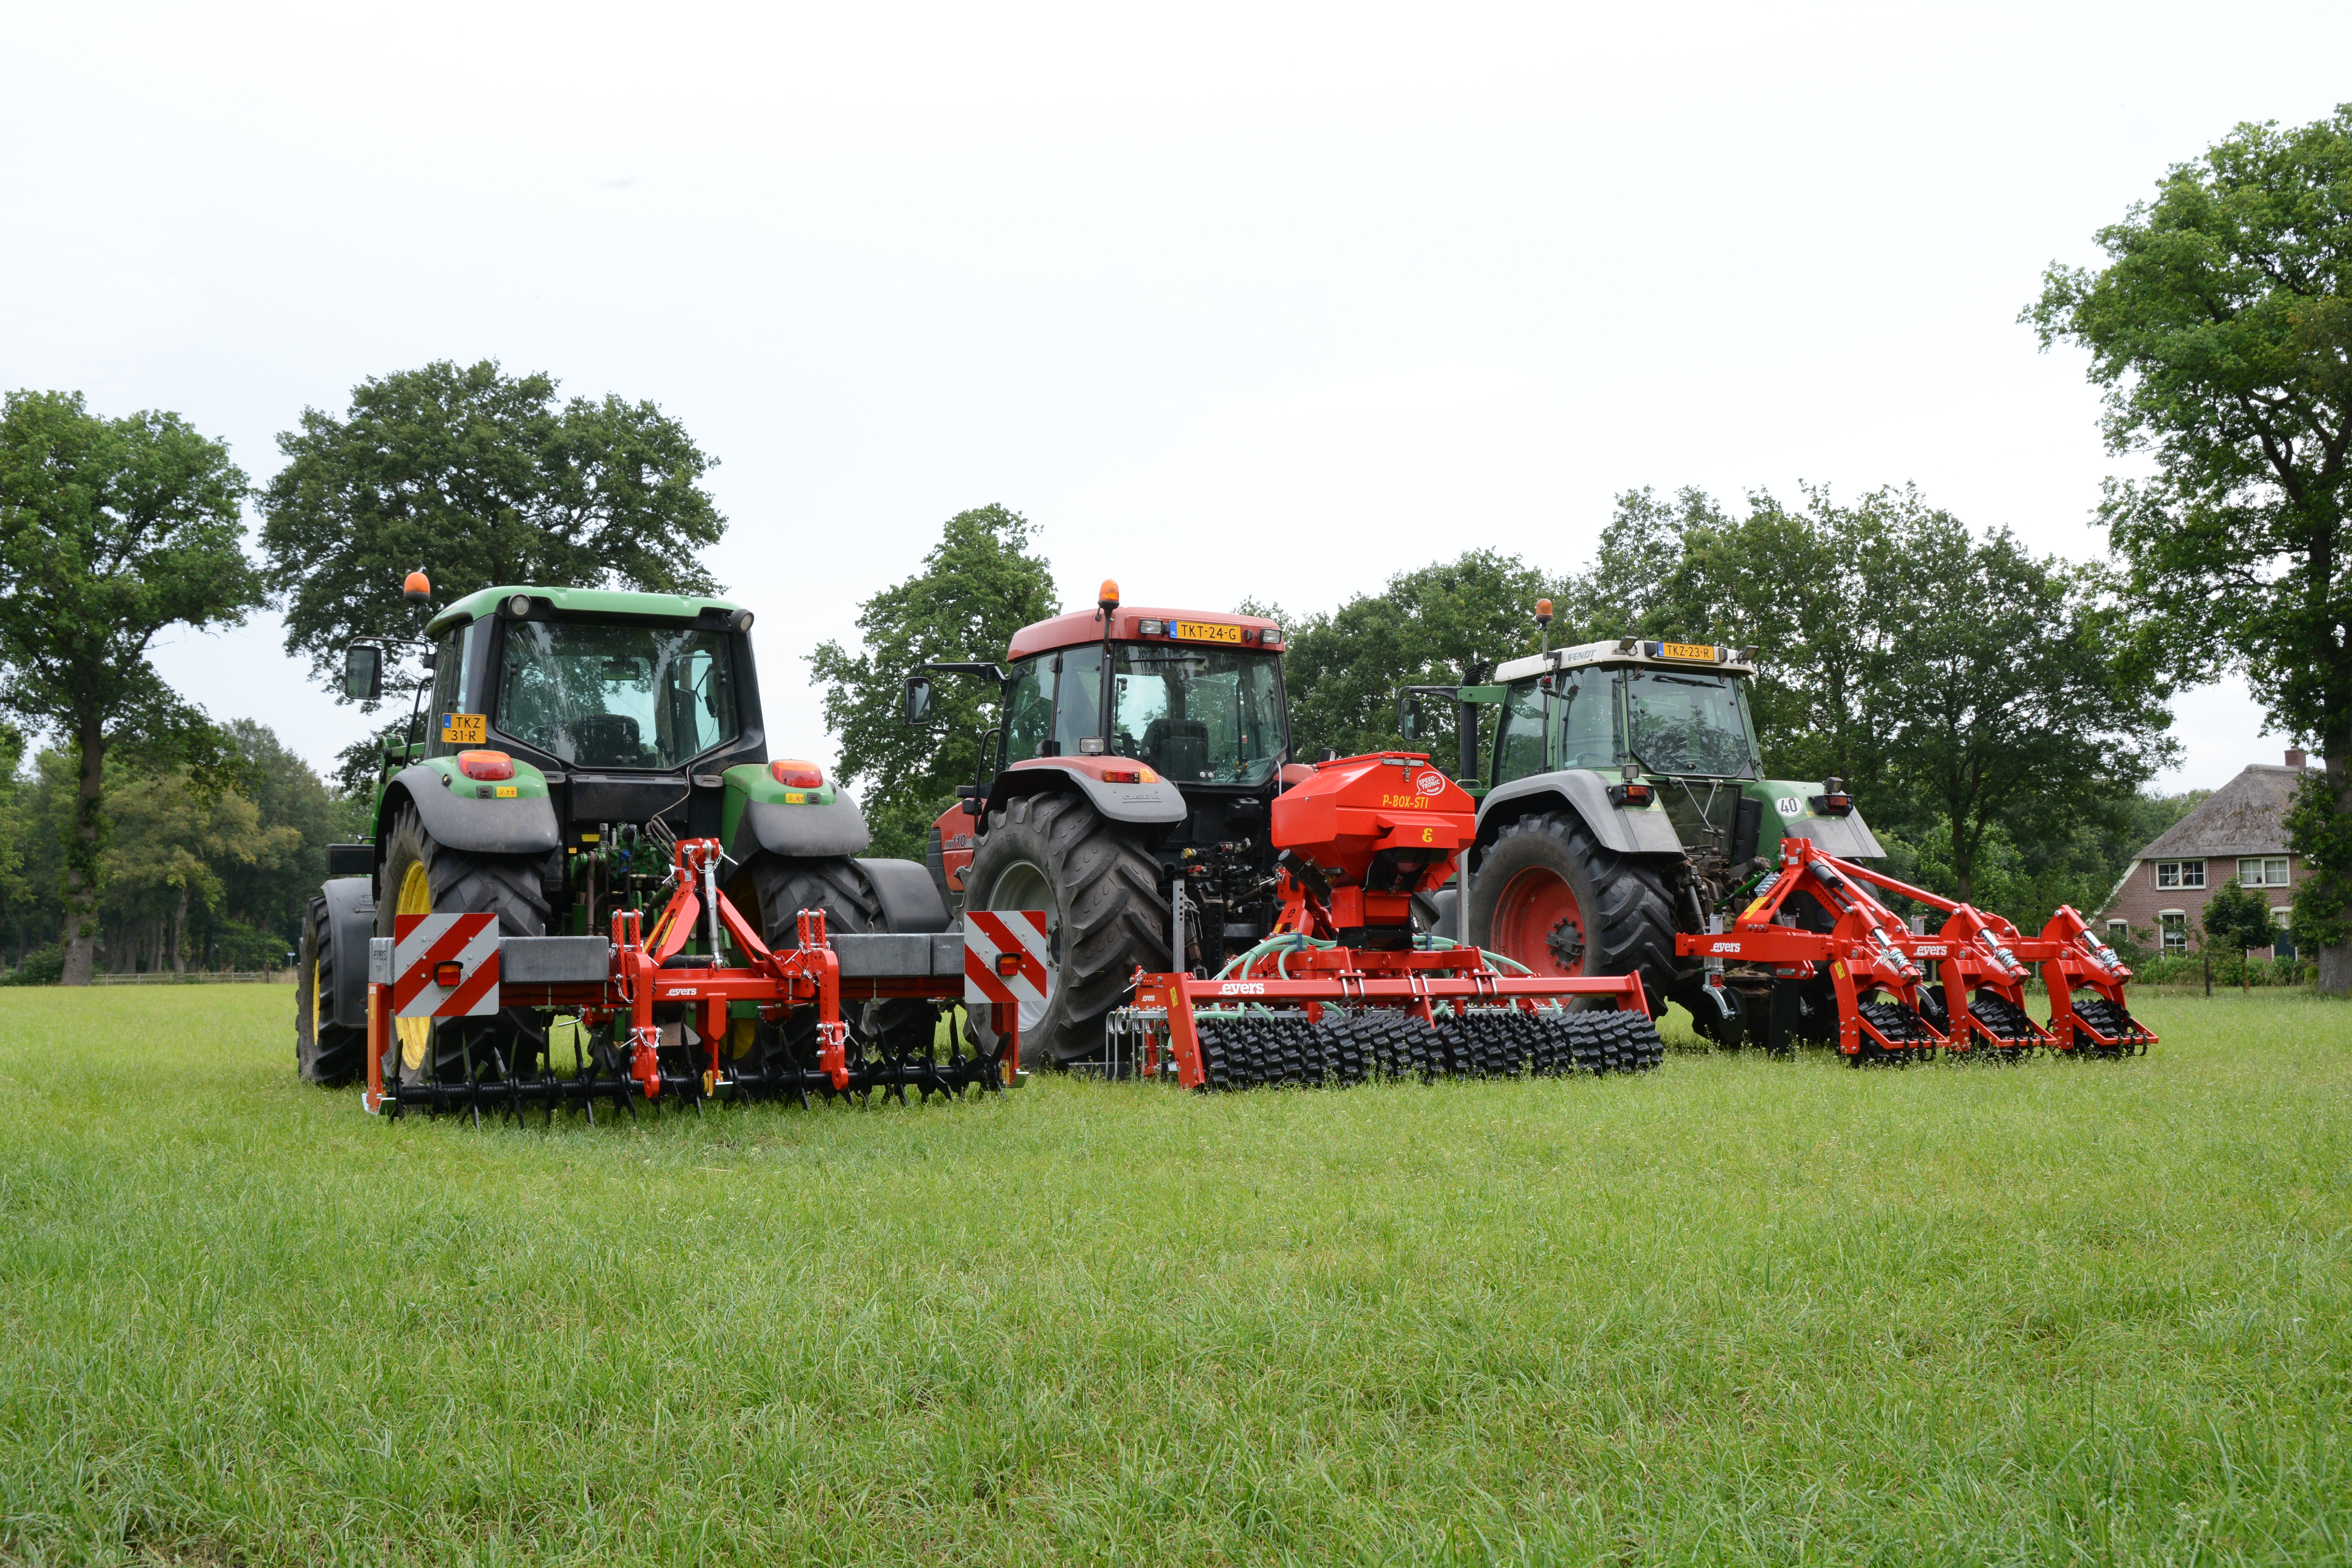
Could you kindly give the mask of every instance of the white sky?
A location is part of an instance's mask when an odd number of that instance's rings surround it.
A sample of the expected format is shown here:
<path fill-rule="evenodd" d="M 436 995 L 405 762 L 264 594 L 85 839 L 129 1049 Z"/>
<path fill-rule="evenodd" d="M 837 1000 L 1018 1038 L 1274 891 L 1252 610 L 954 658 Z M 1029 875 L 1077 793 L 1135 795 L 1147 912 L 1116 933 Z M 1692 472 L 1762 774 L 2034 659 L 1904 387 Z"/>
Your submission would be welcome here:
<path fill-rule="evenodd" d="M 2106 458 L 2079 355 L 2040 353 L 2016 319 L 2049 259 L 2095 260 L 2092 232 L 2240 120 L 2312 121 L 2352 95 L 2352 5 L 2303 5 L 1906 7 L 1040 6 L 62 6 L 0 8 L 0 385 L 81 389 L 102 413 L 165 406 L 226 440 L 257 480 L 305 405 L 342 412 L 355 381 L 443 357 L 550 372 L 572 393 L 656 400 L 723 462 L 712 482 L 733 529 L 712 563 L 759 623 L 772 746 L 827 754 L 803 656 L 850 629 L 856 601 L 909 572 L 952 510 L 999 500 L 1033 519 L 1073 605 L 1112 574 L 1131 600 L 1223 608 L 1251 594 L 1303 615 L 1435 558 L 1494 545 L 1556 571 L 1584 563 L 1617 490 L 1920 484 L 1934 503 L 2074 556 L 2104 547 L 2087 522 Z M 174 636 L 159 666 L 217 717 L 256 716 L 322 765 L 365 726 L 306 681 L 268 616 L 237 633 Z M 2240 686 L 2179 703 L 2186 761 L 2164 786 L 2212 785 L 2280 749 Z"/>

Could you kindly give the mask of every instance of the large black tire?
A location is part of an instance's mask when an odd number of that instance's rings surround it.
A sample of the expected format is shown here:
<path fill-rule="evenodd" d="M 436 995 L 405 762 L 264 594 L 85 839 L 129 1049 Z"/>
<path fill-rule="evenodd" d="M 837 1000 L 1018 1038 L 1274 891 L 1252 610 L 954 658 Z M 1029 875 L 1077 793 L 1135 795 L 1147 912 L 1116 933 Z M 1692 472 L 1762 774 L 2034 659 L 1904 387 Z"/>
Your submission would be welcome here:
<path fill-rule="evenodd" d="M 1661 1015 L 1676 981 L 1675 929 L 1673 903 L 1663 871 L 1649 862 L 1602 848 L 1582 820 L 1569 812 L 1535 814 L 1507 825 L 1483 856 L 1473 883 L 1469 928 L 1474 941 L 1544 975 L 1642 975 L 1653 1016 Z"/>
<path fill-rule="evenodd" d="M 484 855 L 454 850 L 435 842 L 413 808 L 402 808 L 386 836 L 382 879 L 376 902 L 375 935 L 391 938 L 411 876 L 421 876 L 434 913 L 497 913 L 502 936 L 544 936 L 551 907 L 542 881 L 551 858 L 545 855 Z M 406 1083 L 453 1082 L 466 1079 L 468 1063 L 476 1078 L 522 1072 L 545 1048 L 545 1030 L 530 1009 L 507 1008 L 489 1017 L 453 1020 L 394 1020 L 386 1079 Z"/>
<path fill-rule="evenodd" d="M 1160 889 L 1160 867 L 1130 829 L 1107 821 L 1076 793 L 1059 792 L 1021 797 L 994 813 L 966 876 L 967 910 L 1045 909 L 1049 933 L 1048 996 L 1033 1019 L 1024 1007 L 1019 1052 L 1023 1065 L 1059 1068 L 1103 1057 L 1106 1015 L 1128 996 L 1135 970 L 1163 971 L 1171 960 L 1169 912 Z"/>
<path fill-rule="evenodd" d="M 301 938 L 297 996 L 297 1066 L 302 1080 L 335 1088 L 350 1082 L 364 1067 L 366 1029 L 336 1024 L 331 1009 L 339 972 L 344 963 L 365 966 L 365 953 L 341 953 L 334 943 L 326 900 L 322 896 L 310 899 Z"/>
<path fill-rule="evenodd" d="M 855 859 L 845 857 L 802 858 L 761 854 L 751 857 L 735 886 L 757 910 L 763 939 L 774 950 L 798 946 L 797 920 L 802 910 L 823 910 L 828 934 L 868 934 L 888 930 L 881 902 Z M 847 1014 L 854 1034 L 897 1055 L 929 1047 L 939 1015 L 936 1004 L 912 999 L 866 1003 Z M 803 1067 L 815 1066 L 815 1008 L 795 1009 L 775 1031 L 760 1031 L 764 1042 L 780 1046 L 791 1062 Z"/>

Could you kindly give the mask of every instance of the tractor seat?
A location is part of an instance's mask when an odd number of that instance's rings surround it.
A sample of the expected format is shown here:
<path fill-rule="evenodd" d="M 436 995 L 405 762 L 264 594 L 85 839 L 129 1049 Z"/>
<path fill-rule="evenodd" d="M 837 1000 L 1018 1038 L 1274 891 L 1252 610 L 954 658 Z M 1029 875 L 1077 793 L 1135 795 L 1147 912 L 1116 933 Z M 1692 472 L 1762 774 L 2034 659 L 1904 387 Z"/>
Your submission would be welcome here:
<path fill-rule="evenodd" d="M 1142 760 L 1170 779 L 1190 782 L 1202 778 L 1208 764 L 1208 742 L 1205 723 L 1195 721 L 1161 718 L 1151 721 L 1145 729 L 1141 745 Z"/>
<path fill-rule="evenodd" d="M 643 761 L 638 721 L 627 715 L 598 714 L 577 717 L 570 726 L 574 752 L 572 761 L 577 766 L 636 766 Z"/>

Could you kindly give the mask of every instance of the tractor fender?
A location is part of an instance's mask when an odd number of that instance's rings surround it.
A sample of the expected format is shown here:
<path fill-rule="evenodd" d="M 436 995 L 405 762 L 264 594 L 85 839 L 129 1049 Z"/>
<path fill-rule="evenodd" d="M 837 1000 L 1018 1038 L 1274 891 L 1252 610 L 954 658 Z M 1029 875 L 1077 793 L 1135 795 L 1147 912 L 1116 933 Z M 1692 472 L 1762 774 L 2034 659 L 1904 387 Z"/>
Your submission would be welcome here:
<path fill-rule="evenodd" d="M 372 879 L 346 878 L 327 880 L 321 887 L 334 952 L 334 994 L 322 1000 L 331 1022 L 342 1027 L 363 1028 L 367 1026 L 366 988 L 368 942 L 374 933 L 375 911 Z"/>
<path fill-rule="evenodd" d="M 1126 759 L 1045 757 L 1017 763 L 998 775 L 987 802 L 991 811 L 1001 809 L 1015 798 L 1058 789 L 1076 788 L 1103 819 L 1118 823 L 1164 827 L 1180 823 L 1191 811 L 1177 785 L 1156 776 L 1149 782 L 1110 783 L 1094 775 L 1107 769 L 1139 769 L 1140 765 Z"/>
<path fill-rule="evenodd" d="M 1807 814 L 1799 817 L 1782 817 L 1780 824 L 1782 834 L 1808 838 L 1817 848 L 1842 858 L 1881 858 L 1885 853 L 1856 807 L 1844 816 Z"/>
<path fill-rule="evenodd" d="M 536 792 L 508 798 L 484 798 L 456 776 L 453 768 L 417 763 L 406 767 L 393 780 L 384 798 L 383 812 L 387 823 L 403 797 L 415 807 L 428 835 L 439 845 L 467 854 L 545 854 L 558 849 L 562 842 L 552 805 L 541 782 Z"/>
<path fill-rule="evenodd" d="M 1581 819 L 1603 847 L 1621 854 L 1682 855 L 1684 847 L 1656 793 L 1646 807 L 1621 809 L 1609 799 L 1610 777 L 1593 770 L 1570 769 L 1541 773 L 1498 786 L 1485 796 L 1477 815 L 1480 845 L 1490 844 L 1504 825 L 1533 813 L 1565 808 Z"/>
<path fill-rule="evenodd" d="M 856 855 L 868 847 L 871 836 L 858 803 L 845 791 L 837 791 L 830 803 L 792 805 L 753 801 L 745 803 L 728 852 L 739 860 L 758 850 L 786 858 L 826 858 Z"/>
<path fill-rule="evenodd" d="M 882 930 L 891 933 L 940 932 L 948 930 L 949 919 L 945 905 L 927 867 L 910 859 L 861 858 L 855 862 L 874 893 L 882 911 Z"/>

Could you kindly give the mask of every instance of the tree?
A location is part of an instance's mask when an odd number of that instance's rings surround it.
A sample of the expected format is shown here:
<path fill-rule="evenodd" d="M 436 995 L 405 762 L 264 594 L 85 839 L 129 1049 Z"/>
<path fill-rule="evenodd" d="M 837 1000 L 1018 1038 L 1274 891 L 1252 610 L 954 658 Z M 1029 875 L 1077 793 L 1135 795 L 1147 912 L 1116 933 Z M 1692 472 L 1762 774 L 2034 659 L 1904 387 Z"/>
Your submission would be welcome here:
<path fill-rule="evenodd" d="M 2265 900 L 2243 888 L 2234 876 L 2212 891 L 2202 911 L 2201 923 L 2206 933 L 2220 945 L 2239 952 L 2242 967 L 2249 966 L 2252 949 L 2274 947 L 2282 933 Z"/>
<path fill-rule="evenodd" d="M 2147 201 L 2096 235 L 2108 263 L 2096 270 L 2052 264 L 2040 298 L 2024 311 L 2045 346 L 2065 340 L 2089 350 L 2091 379 L 2106 389 L 2104 433 L 2111 452 L 2148 454 L 2154 478 L 2109 480 L 2099 513 L 2139 595 L 2153 611 L 2147 633 L 2186 679 L 2242 669 L 2274 725 L 2325 755 L 2326 799 L 2299 813 L 2296 848 L 2316 864 L 2337 859 L 2297 900 L 2297 934 L 2316 947 L 2321 989 L 2352 991 L 2352 931 L 2344 918 L 2352 874 L 2339 856 L 2352 815 L 2352 104 L 2326 119 L 2284 132 L 2273 124 L 2242 124 L 2198 160 L 2173 166 Z"/>
<path fill-rule="evenodd" d="M 1621 494 L 1591 568 L 1571 579 L 1566 595 L 1570 639 L 1633 636 L 1722 643 L 1753 649 L 1757 670 L 1750 700 L 1769 770 L 1777 777 L 1864 779 L 1878 775 L 1878 728 L 1865 703 L 1866 669 L 1886 645 L 1884 626 L 1871 609 L 1886 512 L 1916 500 L 1908 492 L 1875 491 L 1850 509 L 1837 506 L 1825 488 L 1807 490 L 1808 507 L 1790 510 L 1764 492 L 1750 495 L 1746 516 L 1735 516 L 1702 492 L 1686 487 L 1665 503 L 1646 489 Z"/>
<path fill-rule="evenodd" d="M 1393 575 L 1378 595 L 1360 595 L 1328 614 L 1311 616 L 1288 633 L 1284 676 L 1291 712 L 1293 753 L 1307 759 L 1328 746 L 1346 756 L 1386 748 L 1426 751 L 1451 771 L 1458 755 L 1454 714 L 1445 703 L 1425 709 L 1428 729 L 1419 740 L 1408 742 L 1396 729 L 1398 694 L 1405 685 L 1459 683 L 1475 665 L 1489 670 L 1502 660 L 1538 649 L 1535 602 L 1556 592 L 1553 583 L 1516 556 L 1475 550 L 1455 559 Z"/>
<path fill-rule="evenodd" d="M 228 878 L 237 870 L 278 868 L 296 858 L 303 835 L 292 826 L 264 827 L 257 801 L 242 793 L 201 787 L 184 769 L 148 777 L 119 780 L 112 792 L 111 829 L 105 856 L 108 905 L 119 917 L 117 928 L 146 950 L 151 973 L 168 968 L 184 974 L 191 945 L 190 917 L 219 910 L 228 891 Z M 117 968 L 133 967 L 134 953 L 117 954 Z"/>
<path fill-rule="evenodd" d="M 246 479 L 223 446 L 201 436 L 176 415 L 146 411 L 110 421 L 87 412 L 79 394 L 15 392 L 0 409 L 0 707 L 65 737 L 75 750 L 77 792 L 63 873 L 68 919 L 64 982 L 86 985 L 91 977 L 102 870 L 105 761 L 118 748 L 147 771 L 187 764 L 208 782 L 227 758 L 219 733 L 162 680 L 146 659 L 147 646 L 165 626 L 235 625 L 264 599 L 264 584 L 241 548 Z"/>
<path fill-rule="evenodd" d="M 343 420 L 312 408 L 278 443 L 288 461 L 260 496 L 271 585 L 286 595 L 287 650 L 309 655 L 315 671 L 339 692 L 341 649 L 356 635 L 409 636 L 415 619 L 401 597 L 402 576 L 414 566 L 426 568 L 443 602 L 493 584 L 525 584 L 707 595 L 718 589 L 694 552 L 721 538 L 727 523 L 699 482 L 715 462 L 652 403 L 574 398 L 558 407 L 555 381 L 542 374 L 506 376 L 494 361 L 462 367 L 446 361 L 362 382 Z"/>
<path fill-rule="evenodd" d="M 921 858 L 930 824 L 953 798 L 954 787 L 977 779 L 980 733 L 996 721 L 995 693 L 980 681 L 948 677 L 937 682 L 933 722 L 919 728 L 904 723 L 900 702 L 903 679 L 928 662 L 1001 661 L 1015 630 L 1055 613 L 1055 591 L 1049 563 L 1031 553 L 1032 524 L 999 504 L 960 512 L 947 521 L 919 573 L 861 603 L 857 621 L 862 647 L 855 655 L 830 639 L 810 655 L 813 678 L 824 689 L 824 722 L 842 742 L 837 770 L 845 784 L 871 780 L 863 800 L 877 855 Z"/>
<path fill-rule="evenodd" d="M 1959 900 L 1975 901 L 1976 868 L 1990 829 L 2000 823 L 2021 843 L 2063 837 L 2075 823 L 2134 792 L 2175 753 L 2166 686 L 2117 650 L 2129 641 L 2129 621 L 2098 568 L 2036 559 L 2003 530 L 1979 540 L 1947 512 L 1926 509 L 1910 496 L 1888 519 L 1884 559 L 1871 574 L 1880 585 L 1875 611 L 1880 647 L 1868 675 L 1869 710 L 1880 727 L 1882 752 L 1893 780 L 1940 822 Z"/>
<path fill-rule="evenodd" d="M 2131 623 L 2103 573 L 2033 557 L 2003 531 L 1980 538 L 1907 487 L 1872 491 L 1849 507 L 1818 488 L 1795 510 L 1759 493 L 1738 516 L 1693 489 L 1662 502 L 1648 489 L 1621 495 L 1592 568 L 1572 580 L 1566 599 L 1585 637 L 1667 637 L 1753 647 L 1758 672 L 1750 700 L 1769 770 L 1774 776 L 1850 780 L 1872 821 L 1920 858 L 1916 874 L 1973 902 L 1989 849 L 1997 855 L 2004 893 L 2021 909 L 2082 896 L 2096 874 L 2057 875 L 2044 863 L 2088 822 L 2104 823 L 2169 753 L 2165 685 L 2126 650 Z"/>

